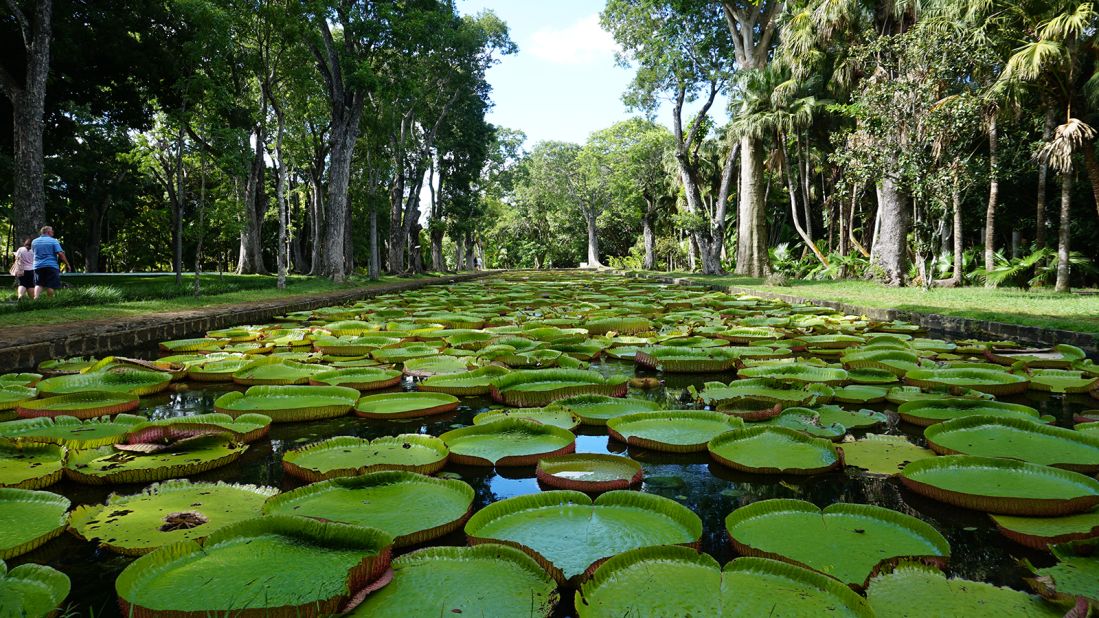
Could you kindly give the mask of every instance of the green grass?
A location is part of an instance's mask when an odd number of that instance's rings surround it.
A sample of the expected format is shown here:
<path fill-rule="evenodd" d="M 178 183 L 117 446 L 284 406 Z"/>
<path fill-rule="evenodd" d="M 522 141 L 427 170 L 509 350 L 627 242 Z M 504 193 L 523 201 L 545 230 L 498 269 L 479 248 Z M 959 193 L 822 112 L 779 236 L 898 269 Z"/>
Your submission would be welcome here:
<path fill-rule="evenodd" d="M 202 281 L 202 295 L 196 299 L 192 294 L 193 276 L 184 278 L 184 286 L 176 287 L 173 277 L 113 276 L 62 277 L 66 286 L 52 298 L 43 297 L 37 301 L 15 302 L 14 289 L 0 306 L 0 328 L 28 325 L 42 325 L 101 319 L 118 319 L 162 313 L 318 294 L 322 293 L 365 288 L 418 278 L 438 276 L 430 273 L 413 277 L 384 276 L 378 282 L 355 276 L 341 285 L 325 279 L 301 276 L 288 276 L 286 290 L 277 290 L 275 276 L 241 275 L 204 275 Z"/>
<path fill-rule="evenodd" d="M 811 299 L 830 300 L 858 306 L 955 316 L 1023 325 L 1099 334 L 1099 294 L 1056 294 L 1050 291 L 976 287 L 923 289 L 917 287 L 893 288 L 869 281 L 825 281 L 791 280 L 788 286 L 768 286 L 762 279 L 737 276 L 707 276 L 694 273 L 675 272 L 671 273 L 653 273 L 663 276 L 683 277 L 708 283 L 749 288 L 763 292 L 791 295 Z"/>

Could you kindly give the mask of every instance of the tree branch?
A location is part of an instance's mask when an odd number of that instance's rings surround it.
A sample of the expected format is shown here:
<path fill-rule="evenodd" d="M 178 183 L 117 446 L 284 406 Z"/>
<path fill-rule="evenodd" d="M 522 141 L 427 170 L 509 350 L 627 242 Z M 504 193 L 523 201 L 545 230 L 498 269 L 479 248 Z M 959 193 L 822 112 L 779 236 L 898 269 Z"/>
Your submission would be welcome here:
<path fill-rule="evenodd" d="M 26 16 L 14 0 L 6 0 L 6 4 L 20 26 L 21 33 L 24 45 L 29 54 L 32 44 L 33 34 L 28 20 Z"/>

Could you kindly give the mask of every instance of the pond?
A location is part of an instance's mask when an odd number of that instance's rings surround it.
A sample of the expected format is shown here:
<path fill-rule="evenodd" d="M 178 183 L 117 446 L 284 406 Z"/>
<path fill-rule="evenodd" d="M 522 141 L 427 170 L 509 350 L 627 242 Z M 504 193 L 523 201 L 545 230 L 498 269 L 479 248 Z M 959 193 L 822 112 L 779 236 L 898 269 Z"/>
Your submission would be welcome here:
<path fill-rule="evenodd" d="M 471 367 L 495 360 L 497 365 L 520 364 L 518 356 L 538 349 L 556 352 L 538 359 L 546 365 L 578 366 L 603 376 L 653 377 L 658 384 L 631 381 L 627 397 L 651 401 L 664 410 L 722 408 L 724 412 L 743 415 L 742 406 L 715 399 L 706 407 L 707 382 L 732 383 L 747 368 L 790 366 L 796 356 L 801 367 L 837 369 L 876 338 L 917 354 L 922 367 L 992 368 L 980 344 L 932 339 L 901 324 L 874 324 L 821 309 L 730 296 L 697 288 L 672 287 L 616 278 L 513 274 L 507 277 L 379 297 L 344 309 L 292 316 L 281 325 L 312 329 L 312 336 L 322 337 L 325 325 L 352 319 L 398 336 L 397 349 L 414 339 L 434 345 L 436 358 L 453 352 Z M 610 437 L 606 425 L 582 424 L 575 429 L 575 452 L 621 455 L 639 463 L 645 479 L 633 489 L 681 504 L 701 518 L 702 532 L 697 547 L 723 565 L 738 557 L 726 528 L 726 516 L 746 505 L 770 499 L 804 500 L 822 508 L 837 503 L 876 505 L 926 521 L 949 542 L 949 558 L 942 565 L 946 575 L 1029 591 L 1026 579 L 1032 575 L 1023 560 L 1040 569 L 1058 563 L 1048 551 L 1025 547 L 1002 536 L 987 513 L 953 506 L 908 489 L 896 476 L 875 475 L 848 464 L 815 474 L 759 474 L 725 466 L 705 451 L 678 454 L 632 446 Z M 266 438 L 256 441 L 234 462 L 188 478 L 193 481 L 251 484 L 289 491 L 307 484 L 285 472 L 281 461 L 286 452 L 336 436 L 369 438 L 415 433 L 436 436 L 473 424 L 476 414 L 503 407 L 487 395 L 463 396 L 456 410 L 428 416 L 380 420 L 353 415 L 303 422 L 273 424 Z M 9 568 L 26 563 L 46 564 L 69 576 L 72 588 L 64 606 L 73 615 L 109 616 L 119 613 L 114 580 L 134 560 L 66 533 L 35 550 L 8 560 Z M 500 467 L 448 464 L 440 475 L 466 483 L 473 488 L 473 512 L 505 499 L 551 490 L 536 479 L 534 466 Z M 160 420 L 214 412 L 214 401 L 228 392 L 246 390 L 245 384 L 177 381 L 170 390 L 142 398 L 137 414 Z M 1031 388 L 995 399 L 1031 407 L 1051 425 L 1072 429 L 1075 419 L 1097 404 L 1087 393 L 1061 394 Z M 925 446 L 924 427 L 899 420 L 896 403 L 872 397 L 873 402 L 839 404 L 847 411 L 873 410 L 884 420 L 866 429 L 842 428 L 832 439 L 839 445 L 873 434 L 901 436 L 914 445 Z M 74 506 L 103 504 L 111 493 L 134 494 L 143 489 L 141 484 L 88 485 L 67 478 L 44 489 L 69 498 Z M 729 370 L 705 373 L 660 371 L 676 362 L 700 362 L 696 351 L 710 360 L 724 358 L 707 350 L 732 350 Z M 572 581 L 560 587 L 560 599 L 552 616 L 574 616 Z M 423 380 L 406 375 L 398 385 L 364 394 L 416 391 Z M 461 526 L 426 545 L 467 545 Z M 412 326 L 455 330 L 447 339 L 433 338 L 428 331 L 408 335 Z M 352 334 L 337 329 L 343 339 L 327 339 L 333 350 L 373 331 Z M 1068 352 L 1080 380 L 1088 379 L 1089 363 Z M 512 338 L 510 355 L 492 351 L 492 344 Z M 298 357 L 311 362 L 356 364 L 329 354 L 323 359 Z M 646 367 L 631 357 L 651 352 L 657 368 Z M 815 388 L 795 377 L 784 382 L 807 392 Z M 126 351 L 130 356 L 158 357 L 154 350 Z M 881 393 L 902 385 L 882 377 Z M 395 557 L 423 548 L 420 544 L 396 549 Z M 963 399 L 963 391 L 956 389 L 938 398 Z M 528 351 L 517 347 L 520 336 L 534 343 Z M 1036 353 L 1032 358 L 1060 358 L 1057 353 Z M 736 339 L 737 327 L 761 332 L 739 332 L 749 339 Z M 471 331 L 491 332 L 493 338 L 471 336 Z M 578 338 L 572 329 L 593 326 Z M 243 349 L 257 342 L 232 343 Z M 757 357 L 761 349 L 776 353 Z M 822 399 L 807 402 L 820 408 Z"/>

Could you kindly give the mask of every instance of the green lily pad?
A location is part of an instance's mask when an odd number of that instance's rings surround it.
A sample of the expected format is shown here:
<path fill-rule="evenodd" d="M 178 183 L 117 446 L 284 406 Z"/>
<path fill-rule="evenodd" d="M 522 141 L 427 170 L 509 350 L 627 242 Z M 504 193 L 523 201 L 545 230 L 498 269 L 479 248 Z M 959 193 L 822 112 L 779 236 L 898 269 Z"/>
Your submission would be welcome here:
<path fill-rule="evenodd" d="M 212 359 L 205 362 L 192 364 L 188 367 L 187 374 L 188 379 L 205 382 L 232 382 L 234 374 L 254 362 L 252 358 L 242 357 L 224 358 Z"/>
<path fill-rule="evenodd" d="M 214 428 L 221 429 L 234 434 L 234 439 L 244 443 L 252 443 L 267 436 L 272 422 L 271 417 L 263 414 L 253 413 L 246 413 L 235 417 L 227 414 L 217 413 L 203 414 L 175 417 L 146 422 L 143 426 L 171 426 L 179 428 L 197 429 Z"/>
<path fill-rule="evenodd" d="M 610 419 L 640 412 L 657 410 L 661 407 L 659 403 L 651 400 L 632 398 L 621 398 L 602 395 L 582 395 L 565 398 L 554 402 L 550 407 L 563 409 L 568 411 L 580 418 L 582 424 L 599 426 L 607 423 Z"/>
<path fill-rule="evenodd" d="M 835 503 L 822 510 L 811 503 L 799 500 L 773 499 L 753 503 L 739 508 L 726 518 L 725 525 L 734 546 L 740 554 L 777 558 L 816 570 L 854 587 L 864 587 L 871 575 L 883 565 L 907 558 L 915 558 L 944 564 L 950 554 L 950 546 L 944 537 L 930 525 L 911 516 L 874 505 Z"/>
<path fill-rule="evenodd" d="M 418 358 L 433 357 L 439 355 L 439 348 L 434 345 L 430 345 L 425 343 L 403 343 L 398 346 L 376 349 L 370 352 L 371 357 L 376 360 L 383 363 L 402 363 L 406 361 Z"/>
<path fill-rule="evenodd" d="M 7 442 L 0 443 L 0 488 L 40 489 L 53 484 L 61 479 L 67 448 L 52 444 L 26 444 Z"/>
<path fill-rule="evenodd" d="M 1006 370 L 968 367 L 960 368 L 919 369 L 908 371 L 905 375 L 905 382 L 922 388 L 951 387 L 972 389 L 999 396 L 1022 393 L 1028 389 L 1029 381 L 1027 377 L 1010 373 Z"/>
<path fill-rule="evenodd" d="M 1030 372 L 1030 388 L 1033 390 L 1056 393 L 1084 393 L 1095 389 L 1099 382 L 1099 376 L 1085 375 L 1082 371 L 1061 369 L 1035 369 Z"/>
<path fill-rule="evenodd" d="M 840 403 L 861 404 L 879 403 L 885 400 L 887 393 L 887 389 L 882 387 L 859 384 L 853 384 L 834 389 L 833 400 Z"/>
<path fill-rule="evenodd" d="M 263 358 L 243 367 L 232 374 L 234 383 L 245 385 L 303 385 L 308 384 L 311 377 L 325 369 L 321 366 L 277 358 Z"/>
<path fill-rule="evenodd" d="M 862 469 L 871 474 L 888 475 L 898 474 L 909 462 L 936 457 L 935 453 L 929 449 L 920 447 L 908 441 L 905 437 L 900 436 L 868 434 L 861 439 L 851 442 L 846 442 L 841 445 L 846 466 Z"/>
<path fill-rule="evenodd" d="M 422 378 L 426 378 L 431 376 L 457 374 L 469 371 L 469 364 L 467 359 L 449 355 L 436 355 L 427 357 L 411 359 L 403 362 L 403 371 L 404 375 Z"/>
<path fill-rule="evenodd" d="M 32 387 L 43 378 L 42 374 L 29 372 L 24 373 L 12 373 L 0 375 L 0 387 L 15 386 L 28 387 Z"/>
<path fill-rule="evenodd" d="M 700 404 L 715 406 L 734 405 L 745 400 L 770 404 L 779 404 L 782 408 L 796 406 L 809 405 L 820 400 L 826 392 L 810 389 L 805 389 L 804 385 L 788 383 L 773 378 L 754 378 L 733 381 L 727 385 L 720 382 L 707 382 L 701 392 L 696 397 Z M 826 396 L 830 399 L 831 393 Z"/>
<path fill-rule="evenodd" d="M 6 488 L 0 490 L 0 520 L 6 523 L 0 527 L 0 560 L 5 560 L 28 553 L 63 533 L 68 523 L 68 510 L 71 503 L 67 498 L 50 492 Z"/>
<path fill-rule="evenodd" d="M 402 381 L 402 372 L 395 370 L 372 367 L 356 367 L 323 371 L 311 375 L 309 379 L 310 384 L 321 386 L 339 386 L 353 388 L 360 391 L 366 391 L 382 389 L 397 385 Z"/>
<path fill-rule="evenodd" d="M 1072 430 L 1015 418 L 969 416 L 930 426 L 923 432 L 929 446 L 940 454 L 959 454 L 1017 459 L 1034 463 L 1053 466 L 1086 473 L 1099 472 L 1099 437 L 1095 437 Z"/>
<path fill-rule="evenodd" d="M 873 615 L 865 600 L 847 587 L 831 578 L 797 566 L 763 558 L 739 558 L 730 562 L 722 569 L 712 557 L 684 547 L 662 546 L 637 549 L 613 557 L 600 566 L 575 594 L 575 606 L 579 618 L 619 618 L 625 616 L 651 616 L 664 615 L 722 617 L 779 615 L 802 616 L 830 615 L 869 618 Z"/>
<path fill-rule="evenodd" d="M 705 348 L 658 346 L 653 346 L 640 349 L 634 355 L 635 362 L 642 367 L 667 373 L 711 373 L 729 371 L 735 367 L 738 356 L 736 352 L 728 348 Z"/>
<path fill-rule="evenodd" d="M 141 397 L 158 393 L 168 388 L 172 378 L 167 372 L 157 372 L 140 369 L 122 368 L 114 368 L 107 370 L 68 375 L 61 375 L 44 379 L 38 383 L 37 388 L 42 395 L 60 395 L 76 393 L 105 392 L 124 394 Z M 120 409 L 119 412 L 128 411 L 132 408 Z M 67 415 L 78 416 L 71 412 Z"/>
<path fill-rule="evenodd" d="M 470 514 L 474 495 L 474 489 L 462 481 L 440 479 L 404 471 L 382 471 L 351 477 L 337 478 L 309 485 L 271 498 L 263 508 L 265 514 L 297 516 L 374 527 L 393 537 L 395 547 L 421 544 L 445 535 L 461 527 Z"/>
<path fill-rule="evenodd" d="M 112 418 L 95 418 L 83 420 L 69 416 L 63 416 L 22 419 L 0 424 L 0 437 L 7 438 L 20 443 L 49 443 L 76 449 L 94 448 L 113 444 L 137 426 L 148 421 L 145 417 L 126 414 L 120 414 Z"/>
<path fill-rule="evenodd" d="M 252 386 L 242 393 L 237 391 L 229 392 L 215 400 L 214 408 L 217 412 L 235 417 L 248 413 L 261 413 L 270 417 L 273 422 L 299 422 L 338 417 L 347 414 L 355 404 L 360 395 L 355 389 L 333 386 Z"/>
<path fill-rule="evenodd" d="M 1080 598 L 1086 599 L 1094 609 L 1099 603 L 1099 558 L 1094 555 L 1096 545 L 1095 541 L 1080 541 L 1051 546 L 1051 551 L 1058 562 L 1050 567 L 1039 569 L 1032 569 L 1036 577 L 1032 582 L 1034 586 L 1042 595 L 1060 602 L 1072 602 Z"/>
<path fill-rule="evenodd" d="M 1058 517 L 1025 517 L 1005 515 L 990 515 L 992 520 L 1003 535 L 1020 544 L 1044 551 L 1051 545 L 1086 539 L 1099 538 L 1099 510 L 1093 510 L 1088 512 Z"/>
<path fill-rule="evenodd" d="M 70 453 L 65 465 L 65 474 L 67 478 L 81 483 L 97 485 L 101 484 L 146 483 L 199 474 L 228 464 L 239 459 L 249 446 L 228 442 L 220 435 L 191 442 L 185 450 L 167 451 L 140 455 L 119 451 L 109 446 L 96 449 L 81 450 Z"/>
<path fill-rule="evenodd" d="M 81 419 L 86 419 L 129 412 L 141 406 L 139 396 L 123 393 L 89 391 L 55 396 L 21 402 L 17 408 L 18 415 L 25 418 L 66 416 Z"/>
<path fill-rule="evenodd" d="M 34 388 L 18 385 L 10 384 L 8 385 L 0 385 L 0 411 L 16 409 L 20 404 L 34 399 L 39 392 Z"/>
<path fill-rule="evenodd" d="M 68 596 L 71 586 L 68 576 L 50 567 L 31 563 L 20 565 L 9 570 L 4 561 L 0 559 L 0 618 L 48 618 L 57 614 L 64 599 Z"/>
<path fill-rule="evenodd" d="M 704 452 L 711 439 L 724 432 L 744 427 L 744 420 L 718 412 L 698 410 L 669 410 L 636 413 L 616 417 L 606 421 L 610 437 L 628 444 L 653 450 L 679 453 Z"/>
<path fill-rule="evenodd" d="M 1065 613 L 1044 602 L 1038 597 L 1026 593 L 981 582 L 947 577 L 935 568 L 920 564 L 908 562 L 896 566 L 890 573 L 879 575 L 873 578 L 867 591 L 867 600 L 877 616 L 884 618 L 921 618 L 927 616 L 1015 616 L 1031 618 L 1052 618 L 1061 616 Z"/>
<path fill-rule="evenodd" d="M 772 426 L 790 428 L 814 437 L 836 440 L 842 439 L 847 430 L 841 423 L 824 423 L 819 412 L 808 408 L 795 407 L 784 409 L 780 415 L 755 424 L 759 426 Z"/>
<path fill-rule="evenodd" d="M 182 353 L 189 352 L 200 352 L 218 350 L 226 343 L 226 340 L 213 338 L 193 338 L 187 339 L 164 341 L 159 343 L 160 350 L 164 352 Z"/>
<path fill-rule="evenodd" d="M 543 458 L 538 461 L 536 469 L 536 477 L 542 483 L 557 489 L 564 489 L 591 492 L 600 492 L 628 488 L 641 482 L 643 475 L 641 465 L 629 458 L 606 454 L 598 454 L 582 453 Z"/>
<path fill-rule="evenodd" d="M 272 488 L 219 483 L 194 483 L 184 480 L 172 480 L 151 485 L 134 495 L 112 494 L 104 504 L 78 506 L 70 516 L 70 529 L 79 537 L 96 543 L 103 548 L 126 555 L 141 555 L 166 545 L 185 540 L 201 540 L 219 529 L 261 515 L 264 502 L 278 491 Z"/>
<path fill-rule="evenodd" d="M 721 464 L 741 471 L 765 474 L 815 474 L 835 469 L 841 465 L 841 458 L 833 443 L 828 440 L 810 437 L 800 432 L 782 427 L 753 426 L 730 431 L 713 438 L 707 446 L 712 457 Z"/>
<path fill-rule="evenodd" d="M 834 386 L 842 385 L 848 381 L 848 374 L 846 370 L 839 368 L 823 367 L 803 362 L 792 362 L 794 363 L 768 364 L 745 368 L 739 371 L 739 376 L 747 378 L 767 378 L 800 384 L 806 384 L 813 383 Z"/>
<path fill-rule="evenodd" d="M 443 433 L 440 438 L 449 448 L 451 461 L 460 465 L 499 466 L 524 466 L 533 465 L 543 457 L 571 453 L 575 448 L 575 436 L 567 430 L 522 418 L 507 418 L 490 423 L 459 428 Z"/>
<path fill-rule="evenodd" d="M 519 550 L 501 544 L 487 543 L 471 547 L 432 547 L 399 557 L 392 562 L 393 580 L 382 589 L 371 594 L 349 617 L 419 618 L 426 616 L 465 616 L 550 618 L 558 599 L 557 585 L 534 560 Z"/>
<path fill-rule="evenodd" d="M 506 418 L 522 418 L 535 421 L 544 424 L 559 427 L 571 431 L 580 426 L 581 422 L 578 416 L 565 409 L 552 406 L 544 408 L 511 408 L 491 410 L 474 415 L 473 421 L 475 425 L 485 424 Z"/>
<path fill-rule="evenodd" d="M 335 437 L 287 452 L 283 455 L 282 466 L 287 473 L 310 482 L 314 482 L 338 477 L 359 475 L 384 470 L 401 470 L 426 474 L 432 474 L 442 469 L 448 459 L 449 451 L 443 441 L 433 436 L 414 434 L 403 434 L 395 436 L 381 437 L 370 440 L 344 436 Z"/>
<path fill-rule="evenodd" d="M 1038 421 L 1038 410 L 1027 406 L 1002 402 L 957 398 L 947 399 L 922 399 L 901 404 L 898 409 L 898 414 L 902 420 L 920 426 L 928 426 L 945 421 L 970 416 L 987 416 L 1020 418 Z"/>
<path fill-rule="evenodd" d="M 423 391 L 443 393 L 458 396 L 476 396 L 489 394 L 492 383 L 495 379 L 509 372 L 507 368 L 491 365 L 471 371 L 467 371 L 445 375 L 437 375 L 426 378 L 418 384 L 418 388 Z"/>
<path fill-rule="evenodd" d="M 95 365 L 100 359 L 93 357 L 69 357 L 71 358 L 52 359 L 39 363 L 37 371 L 48 377 L 52 376 L 70 374 L 76 374 Z"/>
<path fill-rule="evenodd" d="M 116 588 L 123 615 L 143 615 L 164 614 L 193 617 L 247 613 L 266 615 L 284 612 L 288 615 L 335 615 L 350 597 L 376 580 L 388 569 L 391 538 L 376 529 L 284 516 L 272 516 L 243 522 L 215 531 L 201 546 L 193 541 L 185 541 L 142 556 L 130 564 L 116 579 Z M 219 585 L 209 585 L 215 579 Z"/>
<path fill-rule="evenodd" d="M 1099 481 L 1075 472 L 1019 461 L 962 455 L 951 455 L 911 462 L 900 474 L 901 480 L 908 488 L 920 494 L 952 505 L 999 514 L 1031 516 L 1054 516 L 1085 512 L 1099 504 Z"/>
<path fill-rule="evenodd" d="M 513 407 L 539 407 L 547 405 L 557 400 L 580 395 L 600 395 L 616 397 L 622 397 L 626 395 L 628 378 L 624 376 L 606 378 L 593 371 L 574 369 L 542 369 L 515 371 L 500 377 L 493 382 L 490 393 L 495 401 Z"/>
<path fill-rule="evenodd" d="M 694 545 L 701 539 L 702 525 L 698 516 L 685 507 L 667 498 L 630 491 L 613 491 L 602 494 L 595 500 L 580 492 L 557 490 L 511 498 L 490 504 L 475 514 L 466 524 L 465 531 L 471 543 L 500 542 L 518 547 L 528 553 L 560 583 L 577 578 L 602 559 L 640 547 L 677 544 Z"/>
<path fill-rule="evenodd" d="M 846 352 L 841 358 L 844 367 L 850 371 L 856 371 L 862 369 L 873 369 L 886 371 L 898 377 L 902 377 L 910 370 L 919 369 L 919 358 L 914 352 L 898 349 L 860 349 Z"/>
<path fill-rule="evenodd" d="M 401 392 L 395 393 L 378 394 L 362 397 L 355 406 L 355 414 L 361 417 L 376 419 L 395 419 L 420 417 L 446 413 L 455 410 L 459 404 L 459 398 L 443 393 L 419 392 Z"/>

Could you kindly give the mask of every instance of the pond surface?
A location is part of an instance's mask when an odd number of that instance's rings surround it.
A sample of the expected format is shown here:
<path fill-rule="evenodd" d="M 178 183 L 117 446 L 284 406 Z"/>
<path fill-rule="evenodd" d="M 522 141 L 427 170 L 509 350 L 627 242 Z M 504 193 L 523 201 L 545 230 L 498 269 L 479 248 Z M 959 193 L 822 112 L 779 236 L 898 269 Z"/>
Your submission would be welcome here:
<path fill-rule="evenodd" d="M 808 477 L 782 477 L 742 474 L 712 462 L 707 454 L 673 455 L 631 447 L 608 438 L 605 428 L 582 425 L 577 431 L 576 452 L 626 455 L 642 464 L 646 480 L 640 490 L 676 500 L 700 515 L 704 528 L 701 549 L 724 563 L 736 557 L 724 528 L 724 518 L 736 508 L 762 499 L 795 497 L 823 507 L 836 502 L 873 504 L 910 514 L 932 523 L 949 541 L 953 552 L 947 570 L 950 575 L 1028 590 L 1022 579 L 1030 573 L 1018 562 L 1025 558 L 1037 566 L 1053 564 L 1050 555 L 1014 544 L 999 534 L 986 515 L 935 502 L 908 491 L 895 479 L 867 475 L 851 469 Z M 376 437 L 401 433 L 440 434 L 453 428 L 470 425 L 475 414 L 497 406 L 489 398 L 466 398 L 454 413 L 405 421 L 376 421 L 350 416 L 315 422 L 272 425 L 269 439 L 255 442 L 239 461 L 190 479 L 266 485 L 286 491 L 306 484 L 282 472 L 281 455 L 287 450 L 334 436 Z M 33 552 L 9 561 L 10 567 L 25 562 L 45 563 L 66 573 L 74 584 L 68 602 L 77 615 L 117 616 L 114 578 L 132 559 L 101 550 L 68 534 Z M 533 467 L 493 469 L 449 464 L 445 470 L 459 475 L 476 490 L 474 510 L 498 500 L 540 491 Z M 191 382 L 187 391 L 143 399 L 143 411 L 155 419 L 213 412 L 213 399 L 229 390 L 243 390 L 231 385 L 205 386 Z M 1072 427 L 1072 413 L 1093 407 L 1094 401 L 1082 395 L 1056 396 L 1031 392 L 1026 395 L 1001 400 L 1026 404 L 1058 419 L 1058 425 Z M 679 407 L 688 385 L 700 389 L 706 381 L 732 379 L 732 375 L 669 376 L 667 388 L 630 393 L 634 396 L 664 400 L 668 408 Z M 137 493 L 141 486 L 87 486 L 65 480 L 46 489 L 67 496 L 76 505 L 104 503 L 110 493 Z M 905 434 L 915 443 L 923 443 L 921 428 L 898 423 L 892 414 L 890 428 L 876 433 Z M 634 372 L 633 363 L 613 361 L 592 365 L 603 372 Z M 563 594 L 557 616 L 572 616 L 572 592 Z M 432 544 L 465 545 L 466 538 L 460 530 Z M 380 391 L 415 390 L 414 382 L 407 377 L 401 387 Z M 895 410 L 896 405 L 868 406 L 883 411 Z"/>

